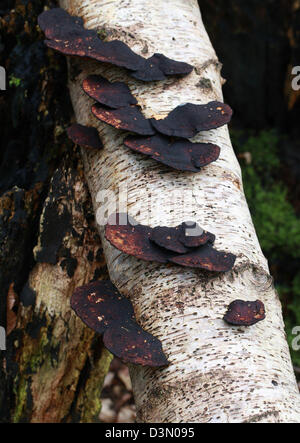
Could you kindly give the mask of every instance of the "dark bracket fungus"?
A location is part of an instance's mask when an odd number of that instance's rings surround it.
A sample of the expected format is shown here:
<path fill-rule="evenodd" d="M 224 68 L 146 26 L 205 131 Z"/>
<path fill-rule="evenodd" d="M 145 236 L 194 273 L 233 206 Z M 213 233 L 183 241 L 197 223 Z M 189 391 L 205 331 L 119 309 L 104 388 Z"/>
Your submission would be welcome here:
<path fill-rule="evenodd" d="M 118 109 L 109 109 L 100 105 L 101 104 L 96 104 L 92 106 L 92 112 L 96 118 L 116 128 L 136 133 L 142 135 L 153 135 L 155 132 L 152 127 L 149 120 L 146 119 L 138 107 L 133 105 Z"/>
<path fill-rule="evenodd" d="M 183 171 L 198 172 L 205 166 L 218 159 L 220 153 L 220 149 L 217 145 L 201 143 L 192 143 L 187 140 L 183 140 L 173 141 L 162 135 L 156 135 L 151 137 L 136 137 L 132 136 L 125 139 L 124 144 L 131 149 L 135 151 L 149 156 L 153 159 L 174 169 Z"/>
<path fill-rule="evenodd" d="M 116 223 L 108 224 L 106 225 L 105 234 L 106 239 L 116 248 L 127 254 L 146 261 L 154 261 L 162 263 L 168 263 L 168 258 L 172 255 L 169 251 L 164 251 L 154 245 L 150 240 L 151 228 L 140 224 L 132 225 L 126 214 L 116 214 Z M 122 215 L 124 220 L 128 220 L 126 224 L 120 222 Z"/>
<path fill-rule="evenodd" d="M 96 30 L 89 30 L 84 28 L 83 20 L 79 17 L 71 16 L 64 10 L 60 8 L 55 8 L 48 11 L 44 11 L 38 18 L 38 24 L 44 32 L 46 36 L 45 44 L 49 47 L 66 55 L 85 57 L 91 58 L 101 62 L 109 63 L 114 65 L 128 69 L 135 78 L 147 81 L 163 80 L 170 75 L 187 75 L 193 70 L 192 66 L 186 63 L 171 60 L 160 54 L 155 54 L 151 58 L 147 59 L 133 52 L 126 44 L 121 41 L 116 40 L 105 42 L 101 40 Z"/>
<path fill-rule="evenodd" d="M 152 228 L 129 221 L 126 214 L 116 214 L 115 220 L 107 223 L 105 230 L 105 237 L 114 247 L 123 252 L 145 261 L 155 261 L 161 263 L 173 263 L 184 266 L 203 269 L 215 272 L 225 272 L 230 270 L 233 266 L 235 262 L 236 256 L 230 253 L 220 252 L 213 249 L 212 244 L 215 240 L 215 236 L 208 232 L 202 231 L 198 224 L 185 223 L 175 228 L 158 227 Z"/>
<path fill-rule="evenodd" d="M 89 75 L 83 82 L 82 86 L 87 95 L 94 99 L 103 105 L 116 109 L 128 106 L 137 104 L 137 100 L 135 98 L 131 93 L 129 87 L 124 83 L 120 82 L 116 82 L 112 83 L 103 77 L 99 75 Z"/>
<path fill-rule="evenodd" d="M 234 265 L 236 258 L 236 256 L 230 253 L 222 252 L 215 250 L 211 245 L 207 244 L 193 251 L 186 254 L 174 257 L 170 259 L 171 262 L 182 266 L 196 268 L 205 269 L 209 271 L 216 272 L 226 272 L 230 270 Z"/>
<path fill-rule="evenodd" d="M 203 105 L 199 105 L 188 103 L 177 107 L 164 119 L 159 120 L 151 119 L 151 123 L 156 130 L 161 133 L 169 136 L 173 136 L 185 138 L 192 138 L 199 132 L 217 128 L 226 124 L 231 120 L 232 114 L 232 109 L 226 104 L 217 101 L 213 101 Z"/>
<path fill-rule="evenodd" d="M 103 145 L 96 128 L 84 126 L 76 123 L 69 127 L 67 131 L 68 136 L 74 143 L 85 147 L 97 149 L 99 150 L 103 148 Z"/>
<path fill-rule="evenodd" d="M 265 319 L 265 309 L 264 305 L 260 300 L 252 301 L 234 300 L 229 306 L 227 312 L 224 317 L 224 321 L 231 325 L 242 326 L 250 326 L 256 324 L 256 323 Z"/>
<path fill-rule="evenodd" d="M 150 81 L 161 81 L 167 78 L 165 76 L 183 76 L 187 75 L 192 72 L 193 68 L 192 66 L 186 63 L 182 62 L 178 62 L 170 59 L 162 54 L 156 53 L 148 59 L 144 59 L 145 61 L 142 67 L 131 75 L 136 79 L 147 82 Z"/>
<path fill-rule="evenodd" d="M 151 230 L 150 239 L 152 241 L 157 245 L 168 250 L 175 252 L 179 254 L 184 254 L 190 251 L 190 248 L 196 248 L 205 244 L 209 242 L 209 243 L 213 244 L 215 240 L 215 236 L 209 232 L 205 232 L 200 226 L 195 223 L 184 223 L 176 227 L 156 227 Z"/>
<path fill-rule="evenodd" d="M 127 298 L 120 294 L 111 281 L 97 281 L 81 287 L 77 288 L 71 298 L 71 307 L 86 325 L 98 333 L 103 335 L 103 342 L 109 351 L 126 362 L 147 366 L 156 367 L 165 366 L 169 364 L 162 350 L 162 346 L 160 341 L 152 335 L 143 330 L 137 323 L 134 315 L 134 311 L 131 302 Z"/>

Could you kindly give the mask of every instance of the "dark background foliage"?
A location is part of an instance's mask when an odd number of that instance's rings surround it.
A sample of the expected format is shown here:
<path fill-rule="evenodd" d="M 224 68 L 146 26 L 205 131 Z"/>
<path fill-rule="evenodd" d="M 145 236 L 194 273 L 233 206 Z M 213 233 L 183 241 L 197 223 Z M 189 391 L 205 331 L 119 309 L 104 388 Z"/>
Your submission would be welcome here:
<path fill-rule="evenodd" d="M 268 260 L 275 283 L 282 301 L 289 342 L 293 340 L 292 327 L 300 325 L 300 196 L 300 127 L 299 123 L 300 107 L 300 92 L 293 91 L 291 84 L 292 79 L 291 72 L 293 66 L 300 66 L 300 9 L 299 2 L 292 0 L 267 0 L 263 2 L 259 0 L 199 0 L 204 22 L 218 56 L 223 64 L 222 75 L 227 81 L 224 87 L 224 99 L 234 108 L 234 117 L 230 128 L 234 148 L 242 167 L 245 192 L 260 242 L 264 253 Z M 300 367 L 300 352 L 292 351 L 294 364 Z"/>

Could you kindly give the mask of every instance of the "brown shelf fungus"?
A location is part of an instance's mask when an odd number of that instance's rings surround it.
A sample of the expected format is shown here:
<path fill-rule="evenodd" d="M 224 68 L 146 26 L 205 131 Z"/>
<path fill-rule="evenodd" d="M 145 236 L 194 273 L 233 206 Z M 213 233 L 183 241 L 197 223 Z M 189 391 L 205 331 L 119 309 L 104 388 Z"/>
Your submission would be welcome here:
<path fill-rule="evenodd" d="M 76 144 L 89 148 L 97 149 L 99 150 L 103 148 L 103 145 L 96 128 L 81 125 L 76 123 L 70 126 L 67 130 L 68 137 Z"/>
<path fill-rule="evenodd" d="M 149 120 L 146 119 L 138 107 L 133 105 L 117 109 L 110 109 L 100 105 L 101 104 L 96 104 L 92 106 L 92 112 L 96 118 L 116 128 L 136 133 L 142 135 L 153 135 L 155 132 L 152 127 Z"/>
<path fill-rule="evenodd" d="M 149 227 L 139 224 L 135 224 L 133 219 L 127 217 L 127 214 L 116 214 L 115 217 L 110 217 L 105 229 L 105 237 L 113 246 L 129 255 L 135 256 L 137 258 L 147 261 L 155 261 L 161 263 L 168 263 L 168 258 L 172 256 L 172 253 L 159 248 L 153 243 L 150 240 L 152 229 Z"/>
<path fill-rule="evenodd" d="M 162 134 L 185 138 L 191 138 L 201 131 L 205 131 L 217 128 L 226 124 L 231 120 L 232 114 L 232 109 L 226 104 L 217 101 L 213 101 L 203 105 L 199 105 L 188 103 L 177 107 L 164 119 L 159 120 L 151 119 L 151 123 L 156 130 Z"/>
<path fill-rule="evenodd" d="M 190 224 L 183 224 L 174 228 L 159 227 L 153 228 L 135 223 L 127 214 L 116 214 L 110 218 L 105 229 L 105 237 L 116 248 L 125 253 L 146 261 L 155 261 L 161 263 L 172 263 L 193 268 L 198 268 L 215 272 L 225 272 L 230 270 L 234 265 L 236 256 L 230 253 L 217 251 L 211 246 L 215 239 L 214 235 L 210 233 L 202 231 L 198 225 L 194 224 L 194 229 L 191 229 Z M 190 238 L 194 233 L 195 239 L 191 240 Z"/>
<path fill-rule="evenodd" d="M 116 82 L 112 83 L 103 77 L 99 75 L 89 75 L 83 82 L 82 87 L 86 94 L 101 104 L 109 107 L 115 109 L 137 104 L 137 100 L 131 93 L 129 87 L 125 83 L 121 82 Z"/>
<path fill-rule="evenodd" d="M 207 243 L 213 244 L 215 240 L 215 236 L 209 232 L 204 231 L 200 226 L 195 223 L 182 222 L 182 224 L 176 227 L 156 227 L 151 229 L 150 240 L 154 242 L 156 245 L 179 254 L 184 254 L 190 251 L 191 248 L 196 248 Z"/>
<path fill-rule="evenodd" d="M 111 281 L 97 281 L 81 287 L 77 288 L 71 298 L 71 307 L 86 325 L 98 333 L 103 335 L 103 342 L 107 349 L 125 362 L 146 366 L 156 367 L 165 366 L 169 364 L 167 359 L 163 352 L 161 342 L 156 338 L 141 328 L 136 321 L 133 308 L 131 302 L 118 291 Z"/>
<path fill-rule="evenodd" d="M 148 59 L 144 59 L 144 65 L 131 75 L 136 79 L 147 82 L 152 81 L 160 81 L 164 80 L 168 76 L 183 76 L 187 75 L 193 71 L 193 67 L 187 63 L 175 61 L 163 55 L 163 54 L 156 53 Z"/>
<path fill-rule="evenodd" d="M 220 153 L 220 148 L 216 145 L 207 143 L 192 143 L 185 139 L 174 141 L 163 135 L 157 135 L 150 137 L 138 137 L 130 136 L 124 140 L 124 145 L 135 151 L 149 156 L 153 159 L 170 167 L 177 170 L 195 172 L 199 172 L 201 168 L 217 160 Z"/>
<path fill-rule="evenodd" d="M 89 30 L 85 28 L 83 21 L 80 17 L 72 16 L 66 11 L 60 8 L 55 8 L 48 11 L 44 11 L 38 18 L 38 24 L 45 34 L 47 39 L 45 43 L 48 47 L 67 55 L 92 58 L 98 61 L 108 63 L 128 69 L 135 78 L 146 81 L 151 81 L 162 80 L 171 75 L 187 75 L 193 70 L 192 66 L 186 63 L 171 60 L 160 54 L 156 54 L 149 59 L 147 59 L 135 53 L 122 41 L 116 40 L 105 42 L 101 40 L 96 30 Z"/>
<path fill-rule="evenodd" d="M 191 252 L 186 253 L 186 254 L 174 257 L 170 259 L 171 262 L 182 266 L 196 268 L 205 269 L 209 271 L 216 272 L 226 272 L 233 268 L 236 258 L 234 254 L 222 252 L 215 250 L 211 245 L 207 244 Z"/>
<path fill-rule="evenodd" d="M 231 325 L 242 326 L 250 326 L 256 324 L 256 323 L 265 319 L 265 309 L 264 304 L 260 300 L 252 301 L 234 300 L 229 306 L 227 312 L 224 317 L 224 321 Z"/>

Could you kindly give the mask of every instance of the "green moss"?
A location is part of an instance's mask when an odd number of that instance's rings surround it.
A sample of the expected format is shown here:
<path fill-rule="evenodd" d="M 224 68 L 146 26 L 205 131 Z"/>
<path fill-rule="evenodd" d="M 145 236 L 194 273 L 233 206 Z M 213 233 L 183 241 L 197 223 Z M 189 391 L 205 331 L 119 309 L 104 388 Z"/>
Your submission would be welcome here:
<path fill-rule="evenodd" d="M 19 423 L 24 415 L 24 411 L 26 410 L 27 400 L 27 382 L 28 381 L 23 378 L 22 379 L 19 383 L 18 389 L 16 393 L 16 405 L 13 417 L 13 422 L 15 423 Z"/>
<path fill-rule="evenodd" d="M 37 371 L 41 366 L 47 355 L 48 354 L 47 349 L 49 341 L 48 340 L 46 330 L 42 335 L 40 340 L 39 345 L 35 352 L 30 356 L 29 363 L 32 374 L 33 373 L 37 372 Z"/>
<path fill-rule="evenodd" d="M 94 365 L 84 390 L 82 394 L 81 399 L 79 399 L 80 408 L 82 412 L 81 419 L 80 421 L 83 423 L 93 423 L 99 421 L 99 414 L 101 410 L 101 394 L 103 382 L 108 370 L 113 357 L 111 353 L 104 348 L 101 357 L 98 362 Z"/>
<path fill-rule="evenodd" d="M 47 331 L 46 327 L 41 328 L 39 339 L 37 340 L 32 339 L 28 336 L 25 337 L 24 344 L 23 348 L 24 350 L 22 357 L 21 366 L 21 372 L 31 374 L 35 373 L 41 366 L 49 353 L 49 343 Z"/>
<path fill-rule="evenodd" d="M 105 40 L 108 36 L 108 34 L 107 30 L 103 28 L 103 29 L 98 30 L 97 33 L 99 37 L 101 40 Z"/>
<path fill-rule="evenodd" d="M 245 183 L 245 191 L 246 195 L 260 242 L 263 250 L 267 256 L 273 259 L 278 259 L 281 255 L 290 256 L 296 258 L 300 258 L 300 224 L 293 207 L 287 199 L 287 189 L 282 183 L 274 184 L 267 188 L 262 186 L 261 182 L 254 169 L 249 168 L 244 175 Z"/>
<path fill-rule="evenodd" d="M 9 79 L 9 86 L 12 87 L 14 86 L 17 87 L 21 86 L 22 82 L 22 79 L 18 78 L 13 75 L 11 75 Z"/>

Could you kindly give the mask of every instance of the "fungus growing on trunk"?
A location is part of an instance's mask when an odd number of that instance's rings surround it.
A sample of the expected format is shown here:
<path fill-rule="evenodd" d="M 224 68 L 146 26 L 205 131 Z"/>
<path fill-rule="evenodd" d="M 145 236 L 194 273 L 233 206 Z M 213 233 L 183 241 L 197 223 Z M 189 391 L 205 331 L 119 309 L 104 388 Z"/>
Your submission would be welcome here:
<path fill-rule="evenodd" d="M 115 109 L 111 109 L 104 107 L 99 104 L 92 105 L 92 112 L 96 118 L 116 128 L 136 133 L 142 135 L 153 135 L 155 132 L 150 123 L 150 121 L 145 118 L 140 110 L 137 106 L 128 106 L 123 108 Z"/>
<path fill-rule="evenodd" d="M 171 75 L 187 75 L 193 70 L 192 66 L 186 63 L 174 61 L 160 54 L 154 54 L 151 58 L 147 59 L 135 53 L 122 41 L 116 40 L 105 42 L 101 40 L 96 30 L 91 30 L 85 29 L 83 21 L 80 17 L 72 16 L 66 11 L 60 8 L 55 8 L 48 11 L 44 11 L 38 18 L 38 24 L 44 32 L 46 36 L 45 44 L 50 48 L 67 55 L 92 58 L 98 61 L 108 63 L 128 69 L 135 78 L 146 81 L 162 80 Z"/>
<path fill-rule="evenodd" d="M 83 82 L 82 86 L 87 95 L 94 99 L 103 105 L 116 109 L 128 106 L 137 104 L 137 100 L 131 93 L 129 87 L 125 83 L 121 82 L 116 82 L 112 83 L 103 77 L 99 75 L 89 75 Z"/>
<path fill-rule="evenodd" d="M 212 244 L 215 240 L 215 236 L 208 232 L 206 232 L 195 223 L 183 223 L 176 227 L 156 227 L 151 230 L 150 239 L 152 241 L 157 245 L 168 250 L 175 252 L 179 254 L 184 254 L 190 251 L 190 249 L 201 246 L 209 242 Z"/>
<path fill-rule="evenodd" d="M 163 135 L 157 135 L 150 137 L 138 137 L 130 136 L 124 140 L 124 145 L 135 151 L 149 156 L 153 159 L 170 167 L 182 171 L 199 172 L 201 168 L 218 159 L 220 152 L 220 148 L 216 145 L 207 143 L 192 143 L 187 140 L 180 140 L 174 141 Z"/>
<path fill-rule="evenodd" d="M 264 304 L 260 300 L 252 301 L 234 300 L 229 306 L 227 312 L 224 317 L 224 321 L 231 325 L 242 326 L 250 326 L 256 324 L 256 323 L 265 319 L 265 309 Z"/>
<path fill-rule="evenodd" d="M 140 224 L 132 224 L 130 220 L 129 221 L 126 214 L 116 214 L 115 222 L 109 222 L 114 217 L 111 217 L 107 225 L 106 224 L 105 235 L 106 239 L 114 246 L 118 249 L 127 254 L 146 261 L 154 261 L 162 263 L 167 263 L 169 258 L 172 254 L 171 252 L 158 248 L 155 244 L 150 241 L 150 237 L 152 230 L 151 228 Z M 126 220 L 126 223 L 122 222 Z"/>
<path fill-rule="evenodd" d="M 136 224 L 129 220 L 127 214 L 118 214 L 110 218 L 105 229 L 105 237 L 116 248 L 125 253 L 146 261 L 156 261 L 162 263 L 174 263 L 183 266 L 203 269 L 216 272 L 225 272 L 231 269 L 235 263 L 236 256 L 230 253 L 220 252 L 213 249 L 212 244 L 215 240 L 215 236 L 208 232 L 199 233 L 200 227 L 196 224 L 183 224 L 175 228 L 158 227 L 152 228 L 142 225 Z M 192 232 L 194 226 L 195 239 L 191 240 L 188 234 L 183 232 L 187 225 Z"/>
<path fill-rule="evenodd" d="M 164 119 L 157 120 L 152 118 L 151 122 L 154 128 L 159 132 L 166 135 L 187 138 L 192 138 L 200 131 L 204 131 L 214 129 L 229 123 L 232 115 L 232 109 L 226 104 L 217 101 L 213 101 L 203 105 L 199 105 L 188 103 L 177 107 Z"/>
<path fill-rule="evenodd" d="M 125 362 L 154 367 L 165 366 L 169 364 L 162 350 L 162 346 L 160 341 L 152 335 L 143 330 L 137 323 L 134 315 L 134 311 L 130 300 L 120 294 L 110 280 L 105 281 L 99 281 L 77 288 L 71 298 L 71 307 L 86 325 L 98 333 L 103 335 L 103 342 L 107 349 Z"/>
<path fill-rule="evenodd" d="M 166 79 L 166 76 L 184 76 L 190 73 L 193 69 L 193 67 L 187 63 L 175 61 L 168 58 L 162 54 L 156 53 L 148 59 L 146 59 L 142 67 L 131 75 L 135 78 L 147 82 L 147 81 L 160 80 L 160 81 Z"/>
<path fill-rule="evenodd" d="M 68 137 L 76 144 L 89 148 L 93 148 L 99 150 L 103 148 L 103 145 L 96 128 L 81 125 L 77 123 L 70 126 L 67 130 Z"/>
<path fill-rule="evenodd" d="M 230 253 L 221 252 L 216 250 L 210 245 L 206 244 L 188 253 L 171 258 L 170 259 L 171 262 L 182 266 L 203 269 L 214 272 L 226 272 L 230 270 L 234 265 L 236 258 L 236 256 Z"/>

